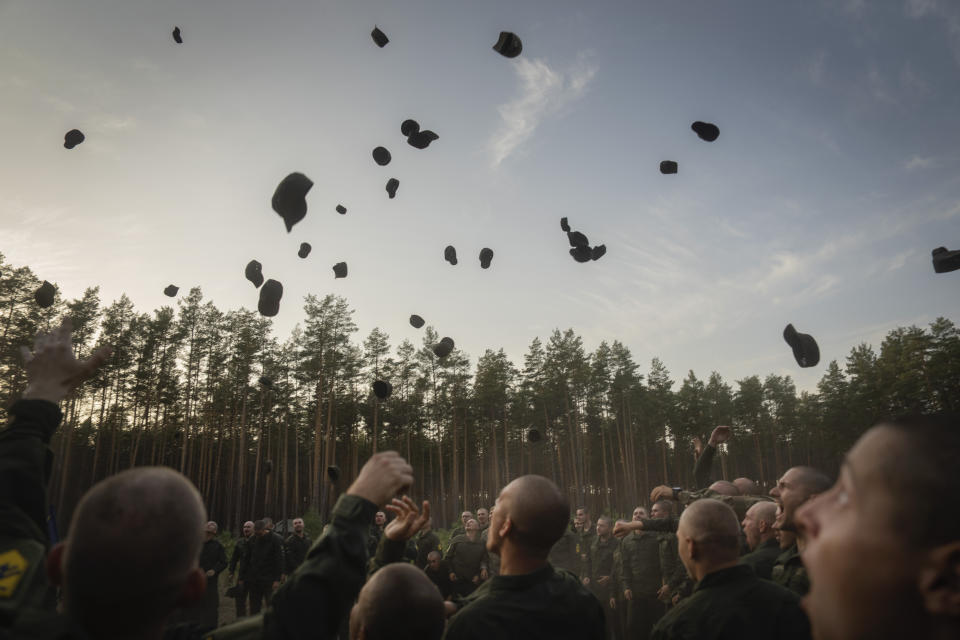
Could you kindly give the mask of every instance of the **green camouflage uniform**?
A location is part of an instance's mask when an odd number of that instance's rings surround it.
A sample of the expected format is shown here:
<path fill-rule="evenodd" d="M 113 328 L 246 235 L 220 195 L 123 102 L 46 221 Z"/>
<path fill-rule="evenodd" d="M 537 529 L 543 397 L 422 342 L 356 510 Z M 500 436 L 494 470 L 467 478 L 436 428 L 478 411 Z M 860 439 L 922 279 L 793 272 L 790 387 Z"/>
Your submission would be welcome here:
<path fill-rule="evenodd" d="M 756 549 L 740 558 L 740 564 L 751 566 L 754 570 L 758 577 L 769 580 L 771 579 L 772 571 L 774 565 L 781 552 L 778 542 L 774 539 L 769 539 L 759 544 Z"/>
<path fill-rule="evenodd" d="M 802 561 L 796 543 L 778 555 L 772 568 L 771 577 L 773 582 L 788 589 L 801 596 L 806 595 L 810 588 L 810 580 Z"/>

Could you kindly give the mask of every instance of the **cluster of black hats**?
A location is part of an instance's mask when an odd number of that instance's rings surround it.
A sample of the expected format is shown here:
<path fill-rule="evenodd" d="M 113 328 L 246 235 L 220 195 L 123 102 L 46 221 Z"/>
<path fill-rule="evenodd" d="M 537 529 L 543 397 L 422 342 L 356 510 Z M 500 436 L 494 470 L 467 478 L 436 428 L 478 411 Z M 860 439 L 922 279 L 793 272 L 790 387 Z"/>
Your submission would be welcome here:
<path fill-rule="evenodd" d="M 561 219 L 561 230 L 566 232 L 570 247 L 569 254 L 578 262 L 583 263 L 598 260 L 606 254 L 606 246 L 602 244 L 591 247 L 588 238 L 581 232 L 571 230 L 567 216 Z"/>

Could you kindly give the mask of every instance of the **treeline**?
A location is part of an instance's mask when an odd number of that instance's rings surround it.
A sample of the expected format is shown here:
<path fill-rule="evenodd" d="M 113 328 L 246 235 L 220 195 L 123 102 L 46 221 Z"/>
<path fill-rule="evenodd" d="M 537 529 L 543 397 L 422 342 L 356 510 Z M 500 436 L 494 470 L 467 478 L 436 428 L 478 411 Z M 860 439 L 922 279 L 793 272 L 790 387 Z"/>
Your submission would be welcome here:
<path fill-rule="evenodd" d="M 453 521 L 462 509 L 492 504 L 500 487 L 516 476 L 534 471 L 552 478 L 568 490 L 572 502 L 588 504 L 596 512 L 627 512 L 658 484 L 691 486 L 695 438 L 705 439 L 715 424 L 732 424 L 735 436 L 720 454 L 717 477 L 750 476 L 769 488 L 788 466 L 807 463 L 834 472 L 844 452 L 864 429 L 883 416 L 960 408 L 960 333 L 952 321 L 940 318 L 927 329 L 912 327 L 891 330 L 877 351 L 866 343 L 853 348 L 844 363 L 830 361 L 815 393 L 798 393 L 790 376 L 751 376 L 729 384 L 716 371 L 701 379 L 691 371 L 678 382 L 656 357 L 644 371 L 621 341 L 603 342 L 590 354 L 572 329 L 533 339 L 522 363 L 512 363 L 502 350 L 487 350 L 474 362 L 458 348 L 441 360 L 431 351 L 439 336 L 429 325 L 419 346 L 405 340 L 395 347 L 379 328 L 359 341 L 351 310 L 344 298 L 306 296 L 303 321 L 283 341 L 272 334 L 270 321 L 247 309 L 221 311 L 196 289 L 152 313 L 139 313 L 126 296 L 103 307 L 96 286 L 74 301 L 58 299 L 52 307 L 39 309 L 32 297 L 41 282 L 28 267 L 11 267 L 0 255 L 0 399 L 6 407 L 26 384 L 18 349 L 67 314 L 73 319 L 78 356 L 108 342 L 115 348 L 109 363 L 64 404 L 65 422 L 51 444 L 56 456 L 50 498 L 63 528 L 83 491 L 105 476 L 135 465 L 167 465 L 185 473 L 201 489 L 212 518 L 231 530 L 250 517 L 293 517 L 314 508 L 323 516 L 372 451 L 398 449 L 416 467 L 417 495 L 432 501 L 439 527 Z M 392 382 L 393 396 L 380 402 L 371 390 L 376 378 Z M 336 483 L 326 470 L 335 464 L 342 471 Z"/>

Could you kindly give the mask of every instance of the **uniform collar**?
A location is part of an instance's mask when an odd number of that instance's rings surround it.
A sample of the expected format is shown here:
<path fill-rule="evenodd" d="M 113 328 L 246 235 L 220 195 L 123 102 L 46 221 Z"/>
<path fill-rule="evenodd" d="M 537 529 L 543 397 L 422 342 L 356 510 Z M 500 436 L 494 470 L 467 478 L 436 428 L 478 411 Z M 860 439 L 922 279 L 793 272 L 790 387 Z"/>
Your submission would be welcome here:
<path fill-rule="evenodd" d="M 735 565 L 735 566 L 711 572 L 698 582 L 694 589 L 695 592 L 704 589 L 708 589 L 743 580 L 755 575 L 753 568 L 746 565 Z"/>

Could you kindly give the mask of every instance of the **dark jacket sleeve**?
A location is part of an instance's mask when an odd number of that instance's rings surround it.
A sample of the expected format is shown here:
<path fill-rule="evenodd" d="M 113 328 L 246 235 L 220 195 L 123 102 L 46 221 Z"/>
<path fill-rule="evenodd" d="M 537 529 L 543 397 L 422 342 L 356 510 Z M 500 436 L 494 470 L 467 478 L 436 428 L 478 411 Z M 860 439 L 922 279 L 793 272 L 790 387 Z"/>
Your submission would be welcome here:
<path fill-rule="evenodd" d="M 218 543 L 217 559 L 215 565 L 213 569 L 216 575 L 218 575 L 226 569 L 228 564 L 225 549 L 222 544 Z"/>
<path fill-rule="evenodd" d="M 230 573 L 234 573 L 236 571 L 237 565 L 241 558 L 241 556 L 243 545 L 239 539 L 235 544 L 231 556 L 228 567 Z"/>
<path fill-rule="evenodd" d="M 7 427 L 0 431 L 0 536 L 14 538 L 29 538 L 48 545 L 46 528 L 47 502 L 47 491 L 52 468 L 53 454 L 49 447 L 50 440 L 59 425 L 62 415 L 58 405 L 42 400 L 19 400 L 9 410 L 13 418 Z"/>
<path fill-rule="evenodd" d="M 264 617 L 264 636 L 273 639 L 290 640 L 311 638 L 332 639 L 336 637 L 341 622 L 348 614 L 364 582 L 367 562 L 367 529 L 376 512 L 376 506 L 364 498 L 343 494 L 334 508 L 332 525 L 329 531 L 314 544 L 305 561 L 274 595 L 271 608 Z"/>
<path fill-rule="evenodd" d="M 369 574 L 371 575 L 388 564 L 404 561 L 405 557 L 406 542 L 401 540 L 399 541 L 390 540 L 384 534 L 381 539 L 378 545 L 375 557 L 370 561 L 369 568 Z"/>
<path fill-rule="evenodd" d="M 703 449 L 702 453 L 695 462 L 694 471 L 695 484 L 697 489 L 703 489 L 711 484 L 711 479 L 713 462 L 717 449 L 714 445 L 707 444 Z"/>

